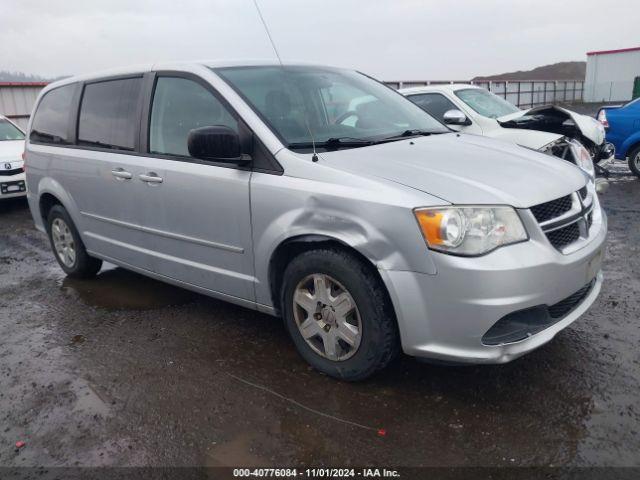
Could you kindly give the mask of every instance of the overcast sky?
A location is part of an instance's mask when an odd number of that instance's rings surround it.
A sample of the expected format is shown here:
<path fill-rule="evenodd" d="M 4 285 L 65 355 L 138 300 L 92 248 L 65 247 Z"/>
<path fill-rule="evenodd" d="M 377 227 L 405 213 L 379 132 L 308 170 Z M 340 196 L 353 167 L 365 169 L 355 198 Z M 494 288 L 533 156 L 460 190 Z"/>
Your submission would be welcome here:
<path fill-rule="evenodd" d="M 385 80 L 408 79 L 467 79 L 474 76 L 530 68 L 559 61 L 584 60 L 586 51 L 638 46 L 640 17 L 637 0 L 484 0 L 480 1 L 462 0 L 258 0 L 283 59 L 353 67 Z M 51 76 L 74 74 L 131 64 L 161 61 L 200 59 L 256 59 L 275 58 L 251 0 L 2 0 L 0 15 L 0 69 Z"/>

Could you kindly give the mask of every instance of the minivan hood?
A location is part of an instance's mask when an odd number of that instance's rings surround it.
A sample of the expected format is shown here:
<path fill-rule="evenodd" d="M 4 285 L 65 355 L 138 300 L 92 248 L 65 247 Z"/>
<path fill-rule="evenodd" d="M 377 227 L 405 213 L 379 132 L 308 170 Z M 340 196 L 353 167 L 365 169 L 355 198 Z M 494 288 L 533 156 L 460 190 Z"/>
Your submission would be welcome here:
<path fill-rule="evenodd" d="M 496 118 L 496 120 L 503 126 L 507 128 L 514 125 L 514 121 L 525 116 L 531 116 L 535 115 L 544 117 L 546 115 L 554 118 L 559 116 L 564 118 L 573 122 L 577 131 L 583 136 L 592 141 L 595 145 L 599 145 L 604 142 L 605 134 L 604 130 L 596 119 L 572 111 L 555 105 L 545 105 L 517 112 Z M 532 126 L 531 129 L 543 129 Z"/>
<path fill-rule="evenodd" d="M 367 147 L 321 153 L 322 162 L 332 167 L 361 175 L 380 178 L 419 190 L 454 204 L 505 204 L 520 208 L 525 208 L 564 196 L 583 187 L 586 182 L 585 176 L 578 168 L 566 161 L 510 144 L 479 136 L 452 133 L 420 137 Z"/>

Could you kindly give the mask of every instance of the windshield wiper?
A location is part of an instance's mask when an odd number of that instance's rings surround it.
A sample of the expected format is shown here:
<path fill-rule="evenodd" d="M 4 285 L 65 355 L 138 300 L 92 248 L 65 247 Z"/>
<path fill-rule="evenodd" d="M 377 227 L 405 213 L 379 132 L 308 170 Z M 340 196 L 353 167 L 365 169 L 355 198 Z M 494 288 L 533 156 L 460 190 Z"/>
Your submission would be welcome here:
<path fill-rule="evenodd" d="M 420 136 L 428 136 L 433 134 L 437 132 L 428 131 L 417 129 L 409 129 L 404 131 L 399 135 L 397 136 L 401 137 Z"/>
<path fill-rule="evenodd" d="M 322 148 L 332 150 L 332 149 L 349 148 L 372 145 L 377 142 L 370 140 L 349 137 L 333 137 L 323 141 L 314 143 L 316 148 Z M 289 144 L 287 148 L 294 149 L 302 149 L 313 148 L 314 144 L 311 142 L 295 142 Z"/>
<path fill-rule="evenodd" d="M 429 136 L 435 134 L 444 133 L 446 132 L 429 131 L 417 129 L 408 129 L 399 134 L 388 137 L 381 139 L 378 143 L 390 141 L 400 140 L 405 138 L 419 136 Z"/>

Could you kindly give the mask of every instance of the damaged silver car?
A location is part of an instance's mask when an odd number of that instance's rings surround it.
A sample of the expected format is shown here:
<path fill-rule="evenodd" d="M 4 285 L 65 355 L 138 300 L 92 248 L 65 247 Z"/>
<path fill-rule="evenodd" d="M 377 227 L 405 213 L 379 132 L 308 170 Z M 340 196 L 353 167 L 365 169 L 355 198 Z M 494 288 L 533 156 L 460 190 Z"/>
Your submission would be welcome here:
<path fill-rule="evenodd" d="M 605 131 L 601 124 L 592 118 L 555 105 L 548 105 L 522 110 L 500 97 L 481 87 L 465 84 L 445 84 L 403 89 L 400 92 L 433 116 L 457 131 L 490 137 L 510 142 L 565 159 L 579 166 L 593 178 L 615 157 L 613 145 L 605 141 Z M 608 183 L 603 179 L 597 181 L 599 192 L 606 190 Z"/>

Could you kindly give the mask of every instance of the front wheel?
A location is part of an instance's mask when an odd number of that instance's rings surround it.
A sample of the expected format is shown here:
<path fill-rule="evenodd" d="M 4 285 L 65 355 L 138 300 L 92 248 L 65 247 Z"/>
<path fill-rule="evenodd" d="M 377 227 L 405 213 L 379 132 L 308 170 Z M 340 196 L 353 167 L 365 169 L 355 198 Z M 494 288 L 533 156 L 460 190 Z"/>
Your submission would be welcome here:
<path fill-rule="evenodd" d="M 65 208 L 60 205 L 56 205 L 51 208 L 47 218 L 48 232 L 49 239 L 57 261 L 67 275 L 74 278 L 89 278 L 95 276 L 102 266 L 102 261 L 93 257 L 89 256 L 74 224 Z"/>
<path fill-rule="evenodd" d="M 399 342 L 394 312 L 384 288 L 372 267 L 351 254 L 339 250 L 321 249 L 302 253 L 291 261 L 284 274 L 285 281 L 282 293 L 282 308 L 286 325 L 297 349 L 303 358 L 319 371 L 336 378 L 351 381 L 361 380 L 370 376 L 387 365 L 399 351 Z"/>
<path fill-rule="evenodd" d="M 628 164 L 630 169 L 636 176 L 640 177 L 640 145 L 631 151 L 628 158 Z"/>

